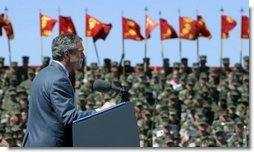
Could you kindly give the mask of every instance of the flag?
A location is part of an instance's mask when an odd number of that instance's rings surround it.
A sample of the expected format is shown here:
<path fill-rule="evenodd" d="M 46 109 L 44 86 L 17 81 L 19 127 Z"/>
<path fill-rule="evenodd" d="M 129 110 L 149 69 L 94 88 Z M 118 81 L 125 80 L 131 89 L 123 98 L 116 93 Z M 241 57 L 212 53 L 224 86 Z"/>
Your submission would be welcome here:
<path fill-rule="evenodd" d="M 123 35 L 123 39 L 130 39 L 138 41 L 140 41 L 144 39 L 140 32 L 140 26 L 134 21 L 130 19 L 126 18 L 123 17 L 122 20 Z"/>
<path fill-rule="evenodd" d="M 75 27 L 72 21 L 71 17 L 67 16 L 68 17 L 63 16 L 59 16 L 59 33 L 62 34 L 77 34 L 75 28 Z"/>
<path fill-rule="evenodd" d="M 101 22 L 95 18 L 87 14 L 86 15 L 86 37 L 93 37 L 97 35 L 103 28 L 103 26 Z"/>
<path fill-rule="evenodd" d="M 94 42 L 95 42 L 99 39 L 101 39 L 105 40 L 110 31 L 112 27 L 112 24 L 106 24 L 102 23 L 97 19 L 87 14 L 86 17 L 86 36 L 89 37 L 93 37 Z"/>
<path fill-rule="evenodd" d="M 47 36 L 51 35 L 52 32 L 55 24 L 57 21 L 57 20 L 45 15 L 41 14 L 40 15 L 40 35 L 43 36 Z"/>
<path fill-rule="evenodd" d="M 248 16 L 242 16 L 242 20 L 241 33 L 241 38 L 244 39 L 249 39 L 249 20 Z"/>
<path fill-rule="evenodd" d="M 94 36 L 93 37 L 94 42 L 95 42 L 99 39 L 101 39 L 105 40 L 110 31 L 112 27 L 112 24 L 102 24 L 102 29 Z"/>
<path fill-rule="evenodd" d="M 146 17 L 146 28 L 145 26 L 146 31 L 145 29 L 146 33 L 144 34 L 146 34 L 146 38 L 150 38 L 150 35 L 153 29 L 157 26 L 158 26 L 158 23 L 154 22 L 152 19 L 147 16 Z"/>
<path fill-rule="evenodd" d="M 207 27 L 205 22 L 201 16 L 197 16 L 198 26 L 199 32 L 199 36 L 209 38 L 207 39 L 211 39 L 212 36 L 211 35 Z"/>
<path fill-rule="evenodd" d="M 221 21 L 222 19 L 221 24 L 221 30 L 222 28 L 221 33 L 221 38 L 224 39 L 228 38 L 229 36 L 229 31 L 231 31 L 237 24 L 237 22 L 232 18 L 228 16 L 222 16 Z"/>
<path fill-rule="evenodd" d="M 177 38 L 178 36 L 173 27 L 171 25 L 170 26 L 166 20 L 161 18 L 160 21 L 160 28 L 161 36 L 161 40 L 169 39 L 173 38 Z"/>
<path fill-rule="evenodd" d="M 0 36 L 2 36 L 2 28 L 4 24 L 4 14 L 2 14 L 4 13 L 0 14 Z"/>
<path fill-rule="evenodd" d="M 3 27 L 6 32 L 6 34 L 9 40 L 13 40 L 14 38 L 14 34 L 12 24 L 8 16 L 7 16 L 5 20 L 4 21 L 4 26 Z"/>
<path fill-rule="evenodd" d="M 181 17 L 179 18 L 180 26 L 180 38 L 185 39 L 191 40 L 195 40 L 197 38 L 199 34 L 198 23 L 197 21 L 192 19 L 188 17 Z"/>

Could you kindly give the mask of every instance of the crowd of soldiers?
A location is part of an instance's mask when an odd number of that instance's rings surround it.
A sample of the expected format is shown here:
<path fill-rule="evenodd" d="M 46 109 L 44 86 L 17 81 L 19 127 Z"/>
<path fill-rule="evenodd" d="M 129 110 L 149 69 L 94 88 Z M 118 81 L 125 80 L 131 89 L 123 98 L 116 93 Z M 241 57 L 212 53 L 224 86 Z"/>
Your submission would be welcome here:
<path fill-rule="evenodd" d="M 94 91 L 92 86 L 95 79 L 102 79 L 110 82 L 116 86 L 128 89 L 131 95 L 128 100 L 134 103 L 141 147 L 238 147 L 245 148 L 250 147 L 249 142 L 250 131 L 249 84 L 249 55 L 243 58 L 243 64 L 237 63 L 231 68 L 229 58 L 223 58 L 223 66 L 218 68 L 206 66 L 207 56 L 201 55 L 198 62 L 193 63 L 191 67 L 189 67 L 187 58 L 183 58 L 178 62 L 174 62 L 171 67 L 169 58 L 163 59 L 163 67 L 151 69 L 149 58 L 144 58 L 142 62 L 133 67 L 130 60 L 126 60 L 118 62 L 112 61 L 108 58 L 104 59 L 104 63 L 101 67 L 96 63 L 92 63 L 88 66 L 84 65 L 81 70 L 75 72 L 70 74 L 70 78 L 77 97 L 77 110 L 82 111 L 96 108 L 102 105 L 104 102 L 113 98 L 120 102 L 122 97 L 115 92 L 111 92 L 103 93 Z M 4 64 L 4 58 L 0 58 L 0 115 L 1 119 L 0 128 L 0 146 L 13 147 L 20 147 L 26 127 L 29 103 L 29 91 L 33 79 L 38 72 L 49 64 L 51 58 L 45 57 L 41 66 L 36 68 L 29 66 L 29 57 L 24 55 L 22 66 L 18 66 L 16 62 L 12 62 L 8 68 Z"/>

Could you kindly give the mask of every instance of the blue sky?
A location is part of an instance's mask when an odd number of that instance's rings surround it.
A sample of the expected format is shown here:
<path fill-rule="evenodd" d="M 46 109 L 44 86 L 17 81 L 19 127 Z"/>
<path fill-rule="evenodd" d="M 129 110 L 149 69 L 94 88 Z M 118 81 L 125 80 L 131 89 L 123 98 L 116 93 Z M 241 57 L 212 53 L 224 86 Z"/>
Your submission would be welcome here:
<path fill-rule="evenodd" d="M 122 53 L 122 34 L 121 13 L 123 10 L 123 16 L 135 20 L 141 27 L 142 33 L 144 36 L 145 14 L 144 8 L 147 7 L 148 9 L 147 15 L 157 22 L 159 21 L 159 16 L 158 12 L 161 11 L 162 13 L 161 17 L 165 19 L 179 32 L 178 13 L 179 8 L 181 11 L 181 16 L 187 16 L 192 18 L 196 18 L 196 10 L 204 19 L 212 35 L 212 39 L 199 38 L 200 50 L 200 55 L 207 55 L 208 60 L 207 64 L 210 66 L 219 66 L 220 62 L 220 35 L 221 25 L 220 20 L 221 15 L 220 8 L 224 9 L 223 15 L 228 15 L 235 19 L 238 23 L 234 30 L 230 32 L 230 38 L 223 40 L 224 57 L 229 57 L 231 61 L 231 66 L 240 61 L 240 41 L 241 15 L 240 8 L 244 9 L 243 15 L 249 16 L 249 0 L 120 0 L 35 0 L 0 0 L 0 12 L 3 13 L 5 7 L 8 7 L 8 14 L 12 22 L 15 34 L 15 38 L 11 41 L 12 59 L 20 64 L 22 55 L 30 55 L 30 65 L 41 65 L 41 43 L 39 25 L 39 10 L 46 15 L 58 19 L 59 14 L 58 9 L 61 9 L 60 14 L 64 16 L 71 16 L 75 25 L 77 32 L 85 40 L 85 9 L 87 8 L 89 14 L 104 23 L 112 23 L 113 27 L 106 41 L 100 40 L 96 42 L 100 58 L 100 62 L 103 63 L 103 58 L 110 58 L 114 61 L 119 61 Z M 152 33 L 150 38 L 147 42 L 147 56 L 150 57 L 150 64 L 156 66 L 162 66 L 159 26 Z M 144 41 L 125 40 L 125 59 L 130 60 L 133 66 L 141 62 L 144 56 Z M 170 59 L 171 66 L 175 62 L 179 61 L 179 39 L 163 40 L 164 52 L 164 56 Z M 189 65 L 197 61 L 196 49 L 197 47 L 196 41 L 182 40 L 182 57 L 187 57 L 189 60 Z M 51 43 L 53 38 L 58 35 L 59 25 L 57 22 L 51 36 L 47 37 L 43 37 L 44 56 L 51 56 Z M 7 39 L 4 32 L 0 40 L 0 56 L 7 58 L 5 64 L 9 65 Z M 92 39 L 88 37 L 87 46 L 87 58 L 88 64 L 97 61 Z M 249 40 L 243 40 L 243 56 L 249 55 Z"/>

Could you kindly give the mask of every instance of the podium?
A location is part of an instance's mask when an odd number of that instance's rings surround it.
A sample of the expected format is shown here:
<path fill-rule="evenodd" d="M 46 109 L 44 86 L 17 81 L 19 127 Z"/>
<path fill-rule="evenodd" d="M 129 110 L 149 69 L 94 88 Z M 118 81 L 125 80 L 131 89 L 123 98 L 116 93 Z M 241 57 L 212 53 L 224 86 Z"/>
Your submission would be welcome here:
<path fill-rule="evenodd" d="M 77 120 L 73 122 L 72 128 L 73 140 L 73 147 L 140 147 L 139 140 L 139 136 L 134 108 L 133 102 L 123 102 L 106 109 L 105 109 L 94 114 Z"/>

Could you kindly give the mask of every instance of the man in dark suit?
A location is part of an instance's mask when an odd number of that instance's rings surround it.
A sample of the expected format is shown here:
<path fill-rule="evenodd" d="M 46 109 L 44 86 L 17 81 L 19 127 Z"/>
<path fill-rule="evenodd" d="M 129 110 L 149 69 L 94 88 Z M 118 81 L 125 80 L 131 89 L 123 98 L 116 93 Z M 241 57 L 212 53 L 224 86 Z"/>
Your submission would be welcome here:
<path fill-rule="evenodd" d="M 79 36 L 71 34 L 63 34 L 55 38 L 52 43 L 52 63 L 40 71 L 33 81 L 31 87 L 29 105 L 28 124 L 25 136 L 22 145 L 24 147 L 65 147 L 72 146 L 72 122 L 82 117 L 92 114 L 101 109 L 104 109 L 113 105 L 113 102 L 107 102 L 99 109 L 83 112 L 77 112 L 74 93 L 72 85 L 69 79 L 69 73 L 81 68 L 83 61 L 85 58 L 83 51 L 82 40 Z"/>

